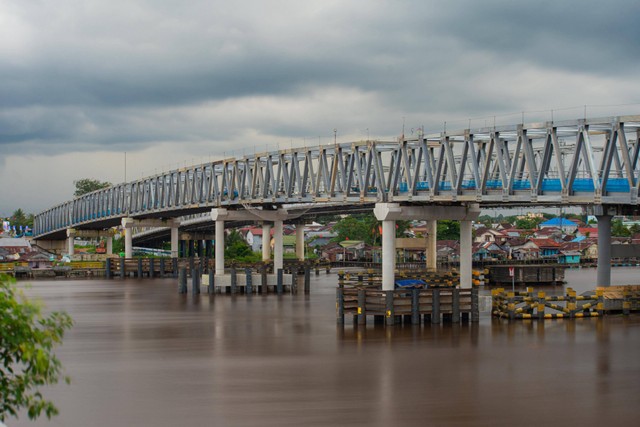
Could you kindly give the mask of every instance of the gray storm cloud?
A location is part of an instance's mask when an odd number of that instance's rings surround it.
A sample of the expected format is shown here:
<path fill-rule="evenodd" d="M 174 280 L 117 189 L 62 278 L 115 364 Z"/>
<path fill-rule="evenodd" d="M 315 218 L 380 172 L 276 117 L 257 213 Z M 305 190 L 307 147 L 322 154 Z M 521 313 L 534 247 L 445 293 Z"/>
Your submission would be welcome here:
<path fill-rule="evenodd" d="M 173 144 L 185 158 L 278 143 L 301 143 L 331 137 L 335 127 L 342 138 L 389 137 L 400 133 L 404 121 L 408 130 L 421 125 L 439 131 L 445 121 L 456 127 L 467 127 L 469 118 L 483 118 L 526 110 L 541 111 L 568 106 L 635 103 L 640 93 L 634 72 L 638 67 L 640 5 L 632 1 L 565 1 L 561 2 L 459 1 L 455 2 L 365 1 L 82 1 L 67 0 L 30 2 L 0 0 L 0 149 L 20 161 L 33 161 L 34 157 L 80 153 L 152 150 L 161 144 Z M 5 158 L 0 174 L 9 174 Z M 168 161 L 156 152 L 158 165 Z M 582 114 L 580 110 L 570 110 L 570 117 Z M 0 197 L 15 198 L 9 190 Z M 609 112 L 590 108 L 594 114 Z"/>

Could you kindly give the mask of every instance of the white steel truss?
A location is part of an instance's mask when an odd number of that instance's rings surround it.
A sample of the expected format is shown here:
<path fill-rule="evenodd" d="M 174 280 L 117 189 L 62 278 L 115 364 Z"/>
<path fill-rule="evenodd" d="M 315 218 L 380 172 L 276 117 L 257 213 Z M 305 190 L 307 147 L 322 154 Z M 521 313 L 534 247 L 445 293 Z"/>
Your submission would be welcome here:
<path fill-rule="evenodd" d="M 251 207 L 302 203 L 355 205 L 385 202 L 445 204 L 472 202 L 482 206 L 637 205 L 640 176 L 639 156 L 640 116 L 622 116 L 605 118 L 513 125 L 424 135 L 392 142 L 366 141 L 290 149 L 218 161 L 171 171 L 94 192 L 56 206 L 35 216 L 34 235 L 40 237 L 71 227 L 98 228 L 118 223 L 121 217 L 176 217 L 217 207 Z"/>

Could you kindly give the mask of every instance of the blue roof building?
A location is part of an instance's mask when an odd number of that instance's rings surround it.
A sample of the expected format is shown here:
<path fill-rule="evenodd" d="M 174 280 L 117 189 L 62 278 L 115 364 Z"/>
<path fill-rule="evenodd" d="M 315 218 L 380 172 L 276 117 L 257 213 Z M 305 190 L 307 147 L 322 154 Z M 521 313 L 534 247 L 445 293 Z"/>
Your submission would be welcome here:
<path fill-rule="evenodd" d="M 579 225 L 575 222 L 565 218 L 557 217 L 544 222 L 540 224 L 540 228 L 548 228 L 553 227 L 561 229 L 565 233 L 571 233 L 575 232 Z"/>

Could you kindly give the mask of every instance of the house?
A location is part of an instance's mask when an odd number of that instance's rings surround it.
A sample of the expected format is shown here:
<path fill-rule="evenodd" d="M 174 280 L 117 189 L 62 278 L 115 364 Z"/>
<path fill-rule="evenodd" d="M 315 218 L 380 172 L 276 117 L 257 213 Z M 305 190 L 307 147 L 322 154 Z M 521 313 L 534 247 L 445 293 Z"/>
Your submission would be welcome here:
<path fill-rule="evenodd" d="M 506 246 L 508 254 L 508 258 L 516 260 L 522 260 L 535 259 L 539 258 L 540 249 L 531 239 L 527 240 L 517 239 L 509 241 L 508 247 Z"/>
<path fill-rule="evenodd" d="M 544 222 L 539 225 L 540 228 L 547 228 L 552 227 L 559 228 L 563 233 L 567 234 L 571 234 L 575 232 L 578 227 L 577 223 L 571 220 L 561 217 L 557 217 Z"/>
<path fill-rule="evenodd" d="M 553 258 L 558 256 L 559 252 L 560 244 L 554 240 L 547 238 L 533 238 L 528 240 L 536 245 L 539 249 L 539 258 Z"/>
<path fill-rule="evenodd" d="M 13 255 L 17 254 L 19 255 L 28 253 L 32 251 L 31 245 L 27 239 L 23 238 L 0 238 L 0 248 L 6 251 L 7 255 Z"/>
<path fill-rule="evenodd" d="M 28 267 L 33 269 L 50 268 L 52 267 L 53 261 L 52 256 L 36 251 L 32 251 L 32 252 L 25 254 L 20 257 L 20 261 L 28 262 Z"/>
<path fill-rule="evenodd" d="M 534 238 L 543 239 L 551 239 L 557 241 L 562 240 L 563 232 L 560 228 L 556 227 L 545 227 L 534 231 L 533 236 Z"/>
<path fill-rule="evenodd" d="M 258 252 L 262 250 L 263 235 L 263 231 L 262 227 L 248 227 L 240 230 L 241 233 L 244 234 L 245 240 L 249 245 L 254 252 Z M 273 229 L 271 229 L 271 234 L 273 234 Z"/>
<path fill-rule="evenodd" d="M 580 239 L 577 241 L 566 242 L 560 245 L 560 252 L 567 251 L 576 251 L 580 253 L 581 259 L 597 259 L 598 253 L 597 241 L 594 239 L 587 239 L 582 237 L 575 240 Z"/>
<path fill-rule="evenodd" d="M 477 229 L 475 233 L 475 237 L 474 242 L 482 243 L 487 242 L 494 242 L 501 246 L 508 238 L 508 235 L 500 231 L 495 230 L 482 226 Z"/>
<path fill-rule="evenodd" d="M 580 264 L 581 253 L 579 251 L 569 250 L 566 251 L 560 250 L 558 257 L 558 264 L 566 264 L 570 265 L 574 264 L 576 265 Z"/>
<path fill-rule="evenodd" d="M 587 237 L 598 238 L 598 228 L 596 227 L 579 227 L 576 232 L 576 237 L 581 236 Z"/>
<path fill-rule="evenodd" d="M 450 262 L 455 261 L 459 259 L 459 242 L 452 240 L 441 240 L 437 242 L 437 258 L 439 262 Z"/>
<path fill-rule="evenodd" d="M 477 242 L 473 243 L 472 250 L 472 257 L 474 261 L 484 261 L 489 260 L 504 259 L 506 254 L 504 250 L 494 242 Z"/>

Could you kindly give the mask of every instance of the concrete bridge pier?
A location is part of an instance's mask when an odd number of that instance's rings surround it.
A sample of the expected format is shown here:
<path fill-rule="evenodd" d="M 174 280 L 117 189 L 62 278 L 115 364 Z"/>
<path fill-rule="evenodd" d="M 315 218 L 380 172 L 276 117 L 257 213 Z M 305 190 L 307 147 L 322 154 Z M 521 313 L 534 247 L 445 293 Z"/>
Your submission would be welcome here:
<path fill-rule="evenodd" d="M 305 260 L 305 252 L 304 229 L 304 222 L 300 222 L 296 224 L 296 255 L 298 260 L 303 261 Z"/>
<path fill-rule="evenodd" d="M 132 258 L 133 250 L 132 236 L 133 234 L 133 228 L 147 228 L 162 227 L 171 228 L 171 243 L 172 257 L 174 257 L 174 253 L 178 255 L 178 242 L 179 238 L 178 231 L 179 223 L 177 219 L 143 219 L 139 220 L 128 217 L 126 218 L 122 218 L 121 225 L 124 231 L 125 237 L 125 258 Z"/>
<path fill-rule="evenodd" d="M 425 251 L 426 257 L 426 266 L 428 271 L 435 272 L 437 268 L 437 220 L 428 220 L 426 225 L 427 231 L 427 247 Z"/>
<path fill-rule="evenodd" d="M 611 223 L 612 215 L 604 213 L 600 215 L 596 215 L 598 232 L 598 253 L 597 276 L 597 286 L 606 287 L 610 286 L 611 282 Z"/>
<path fill-rule="evenodd" d="M 175 225 L 171 227 L 171 258 L 178 258 L 179 256 L 179 229 L 177 225 Z"/>
<path fill-rule="evenodd" d="M 80 230 L 69 228 L 67 231 L 67 251 L 69 255 L 74 255 L 74 243 L 75 237 L 94 238 L 106 238 L 106 254 L 111 255 L 113 252 L 113 236 L 116 232 L 113 230 Z"/>
<path fill-rule="evenodd" d="M 283 221 L 280 219 L 274 221 L 274 271 L 276 274 L 278 270 L 283 268 Z"/>
<path fill-rule="evenodd" d="M 215 219 L 215 239 L 214 243 L 215 251 L 215 275 L 218 276 L 224 275 L 225 271 L 224 267 L 225 257 L 224 258 L 225 247 L 224 220 L 220 219 Z M 214 209 L 217 211 L 221 211 L 223 209 Z M 226 209 L 223 210 L 226 212 Z"/>
<path fill-rule="evenodd" d="M 264 221 L 262 224 L 262 260 L 266 262 L 270 261 L 271 257 L 271 223 Z"/>
<path fill-rule="evenodd" d="M 460 288 L 472 288 L 472 221 L 476 219 L 480 213 L 478 205 L 474 204 L 455 206 L 401 206 L 397 203 L 376 203 L 374 213 L 377 219 L 382 222 L 382 290 L 394 290 L 395 258 L 395 220 L 426 220 L 435 223 L 439 219 L 459 220 L 461 224 Z"/>

